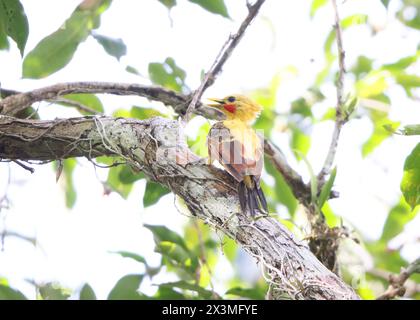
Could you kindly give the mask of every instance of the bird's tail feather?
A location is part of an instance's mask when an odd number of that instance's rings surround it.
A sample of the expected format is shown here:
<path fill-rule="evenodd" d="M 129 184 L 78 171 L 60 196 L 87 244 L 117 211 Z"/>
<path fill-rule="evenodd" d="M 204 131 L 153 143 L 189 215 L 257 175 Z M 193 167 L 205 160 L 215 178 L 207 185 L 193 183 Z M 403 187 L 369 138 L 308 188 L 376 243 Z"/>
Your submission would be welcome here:
<path fill-rule="evenodd" d="M 258 181 L 252 176 L 253 181 L 252 186 L 247 185 L 245 181 L 240 182 L 238 188 L 239 199 L 242 212 L 246 214 L 247 208 L 251 215 L 255 216 L 257 212 L 264 214 L 268 214 L 267 202 L 263 192 Z"/>

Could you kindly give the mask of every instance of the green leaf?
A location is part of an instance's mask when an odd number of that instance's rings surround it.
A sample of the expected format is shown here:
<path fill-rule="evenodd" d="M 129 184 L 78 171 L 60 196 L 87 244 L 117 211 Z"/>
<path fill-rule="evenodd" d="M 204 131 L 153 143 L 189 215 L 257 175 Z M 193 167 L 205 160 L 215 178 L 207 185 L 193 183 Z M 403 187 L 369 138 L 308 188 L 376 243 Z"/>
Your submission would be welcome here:
<path fill-rule="evenodd" d="M 159 300 L 183 300 L 187 298 L 182 294 L 176 291 L 172 288 L 170 287 L 162 286 L 161 288 L 160 286 L 155 296 L 156 299 Z"/>
<path fill-rule="evenodd" d="M 100 100 L 96 95 L 90 94 L 69 94 L 62 97 L 68 100 L 74 101 L 93 110 L 97 112 L 102 113 L 104 112 L 104 108 L 101 101 Z M 84 110 L 80 110 L 80 113 L 84 115 L 91 115 L 95 113 L 93 112 L 86 111 Z M 65 103 L 59 103 L 65 105 L 72 107 L 76 107 L 74 105 L 70 105 Z"/>
<path fill-rule="evenodd" d="M 371 135 L 367 141 L 362 145 L 362 156 L 365 157 L 376 149 L 384 140 L 392 135 L 392 132 L 386 129 L 386 127 L 398 127 L 400 122 L 394 122 L 388 119 L 387 114 L 384 112 L 373 110 L 371 112 L 371 117 L 374 126 L 373 131 Z"/>
<path fill-rule="evenodd" d="M 146 119 L 159 116 L 163 117 L 164 115 L 158 111 L 154 109 L 150 108 L 146 108 L 134 106 L 134 107 L 131 108 L 130 115 L 132 118 L 141 119 Z"/>
<path fill-rule="evenodd" d="M 420 76 L 418 76 L 414 74 L 409 74 L 402 72 L 394 74 L 394 77 L 397 83 L 401 85 L 405 90 L 408 96 L 410 97 L 412 96 L 411 91 L 412 88 L 416 88 L 420 87 Z"/>
<path fill-rule="evenodd" d="M 0 0 L 0 23 L 2 31 L 12 38 L 16 43 L 19 49 L 22 57 L 23 55 L 28 36 L 29 31 L 29 27 L 28 22 L 24 9 L 19 0 Z"/>
<path fill-rule="evenodd" d="M 236 242 L 230 238 L 226 236 L 225 236 L 222 241 L 223 247 L 222 246 L 223 253 L 230 262 L 233 263 L 237 256 L 238 252 L 238 246 Z"/>
<path fill-rule="evenodd" d="M 156 246 L 155 251 L 161 253 L 165 259 L 166 265 L 169 266 L 174 266 L 178 272 L 181 272 L 184 277 L 186 276 L 191 279 L 195 279 L 198 265 L 198 259 L 196 255 L 188 249 L 184 240 L 181 236 L 164 226 L 144 225 L 144 227 L 149 229 L 153 233 Z"/>
<path fill-rule="evenodd" d="M 418 143 L 409 156 L 405 160 L 403 177 L 401 183 L 401 190 L 407 203 L 414 209 L 420 202 L 420 143 Z"/>
<path fill-rule="evenodd" d="M 392 208 L 389 213 L 383 228 L 381 240 L 387 242 L 399 234 L 403 231 L 405 225 L 415 217 L 419 210 L 412 210 L 403 198 L 402 198 L 397 205 Z"/>
<path fill-rule="evenodd" d="M 197 4 L 208 11 L 214 13 L 221 15 L 224 17 L 228 18 L 229 16 L 227 10 L 227 9 L 223 0 L 188 0 L 191 2 Z"/>
<path fill-rule="evenodd" d="M 266 135 L 267 133 L 269 138 L 272 129 L 274 125 L 275 117 L 276 96 L 280 83 L 282 80 L 283 74 L 289 74 L 290 72 L 287 68 L 284 72 L 280 72 L 274 75 L 270 82 L 268 87 L 261 88 L 256 90 L 252 92 L 251 97 L 254 101 L 263 107 L 263 109 L 260 115 L 254 125 L 257 130 L 263 130 Z"/>
<path fill-rule="evenodd" d="M 97 0 L 95 1 L 83 1 L 65 22 L 62 27 L 39 42 L 35 48 L 25 57 L 23 64 L 23 77 L 37 79 L 46 77 L 66 66 L 71 60 L 80 43 L 86 40 L 92 29 L 99 27 L 100 14 L 109 6 L 110 0 Z"/>
<path fill-rule="evenodd" d="M 321 209 L 326 201 L 328 200 L 332 188 L 335 180 L 337 170 L 336 166 L 332 171 L 328 180 L 324 185 L 322 188 L 321 192 L 318 199 L 318 207 Z"/>
<path fill-rule="evenodd" d="M 93 37 L 101 44 L 105 51 L 110 55 L 114 57 L 118 60 L 127 53 L 127 49 L 122 39 L 119 38 L 117 39 L 102 35 L 96 33 L 92 33 Z"/>
<path fill-rule="evenodd" d="M 314 173 L 312 166 L 309 161 L 304 154 L 301 153 L 297 150 L 295 151 L 299 153 L 300 153 L 300 157 L 301 157 L 306 165 L 310 176 L 311 196 L 311 201 L 312 203 L 316 203 L 317 196 L 318 192 L 318 180 Z"/>
<path fill-rule="evenodd" d="M 403 128 L 399 129 L 399 133 L 403 135 L 420 135 L 420 124 L 416 124 L 412 125 L 405 125 Z"/>
<path fill-rule="evenodd" d="M 382 4 L 384 5 L 387 10 L 388 8 L 388 7 L 390 0 L 381 0 Z"/>
<path fill-rule="evenodd" d="M 80 292 L 79 300 L 96 300 L 96 296 L 95 293 L 90 285 L 86 283 L 83 287 Z"/>
<path fill-rule="evenodd" d="M 411 2 L 413 3 L 407 3 L 408 5 L 402 7 L 402 9 L 397 12 L 397 18 L 403 23 L 407 26 L 415 29 L 420 30 L 420 17 L 419 2 L 415 0 Z M 411 7 L 411 8 L 415 10 L 415 14 L 411 17 L 407 18 L 404 11 L 407 7 Z"/>
<path fill-rule="evenodd" d="M 283 204 L 288 209 L 289 213 L 292 217 L 296 211 L 298 203 L 291 190 L 289 185 L 285 181 L 283 177 L 279 172 L 273 165 L 269 159 L 265 159 L 265 164 L 264 166 L 266 170 L 275 180 L 275 184 L 274 188 L 266 187 L 265 184 L 262 184 L 262 188 L 264 192 L 268 198 L 267 200 L 272 203 L 272 207 L 279 203 Z"/>
<path fill-rule="evenodd" d="M 161 197 L 171 192 L 168 189 L 157 183 L 151 181 L 147 181 L 144 197 L 143 195 L 143 205 L 144 207 L 148 207 L 158 202 Z"/>
<path fill-rule="evenodd" d="M 364 14 L 355 14 L 344 18 L 345 19 L 342 19 L 340 25 L 341 23 L 342 28 L 345 29 L 351 26 L 366 24 L 367 20 L 368 20 L 368 16 Z"/>
<path fill-rule="evenodd" d="M 157 84 L 176 91 L 179 92 L 186 88 L 185 84 L 185 80 L 186 74 L 184 70 L 177 66 L 173 58 L 168 57 L 164 63 L 149 63 L 148 70 L 151 81 L 155 84 Z"/>
<path fill-rule="evenodd" d="M 291 143 L 291 147 L 297 159 L 300 160 L 302 155 L 306 156 L 308 151 L 309 151 L 311 142 L 310 136 L 304 133 L 301 129 L 296 126 L 293 126 L 292 130 Z"/>
<path fill-rule="evenodd" d="M 311 4 L 310 13 L 310 17 L 313 18 L 315 14 L 321 7 L 325 6 L 328 2 L 328 0 L 313 0 Z"/>
<path fill-rule="evenodd" d="M 23 77 L 36 79 L 43 78 L 61 69 L 69 63 L 73 56 L 79 44 L 85 40 L 89 33 L 88 25 L 90 18 L 89 13 L 82 11 L 75 11 L 71 17 L 67 20 L 62 28 L 56 31 L 42 40 L 38 44 L 26 57 L 23 63 Z"/>
<path fill-rule="evenodd" d="M 365 56 L 362 55 L 358 57 L 356 62 L 354 66 L 353 66 L 351 70 L 353 74 L 355 74 L 357 79 L 365 75 L 372 70 L 372 68 L 373 60 Z"/>
<path fill-rule="evenodd" d="M 331 120 L 335 121 L 336 117 L 336 108 L 334 107 L 329 107 L 324 114 L 321 119 L 321 121 Z"/>
<path fill-rule="evenodd" d="M 9 43 L 7 35 L 5 30 L 4 27 L 3 23 L 0 23 L 0 50 L 9 49 Z"/>
<path fill-rule="evenodd" d="M 167 10 L 171 10 L 177 3 L 176 2 L 176 0 L 157 0 L 161 3 L 169 9 Z"/>
<path fill-rule="evenodd" d="M 141 263 L 142 263 L 145 265 L 147 265 L 145 258 L 137 254 L 131 252 L 125 251 L 115 251 L 117 252 L 112 252 L 110 253 L 118 254 L 123 257 L 125 258 L 129 258 Z"/>
<path fill-rule="evenodd" d="M 291 112 L 295 114 L 299 114 L 303 116 L 304 117 L 311 117 L 313 116 L 311 108 L 311 106 L 309 105 L 307 100 L 303 98 L 298 98 L 298 99 L 292 102 L 291 108 Z"/>
<path fill-rule="evenodd" d="M 132 183 L 125 183 L 129 181 L 123 181 L 120 177 L 120 175 L 125 166 L 119 166 L 115 167 L 111 167 L 108 172 L 108 176 L 106 184 L 114 191 L 118 193 L 125 199 L 127 198 L 130 193 L 132 189 L 133 185 Z M 132 170 L 130 169 L 129 169 L 125 168 L 125 170 Z M 133 176 L 132 178 L 138 178 Z"/>
<path fill-rule="evenodd" d="M 394 273 L 400 273 L 402 267 L 406 266 L 407 262 L 401 257 L 399 250 L 391 250 L 387 247 L 387 243 L 382 241 L 377 241 L 370 243 L 366 243 L 366 247 L 369 251 L 374 259 L 375 265 L 376 268 L 390 271 Z"/>
<path fill-rule="evenodd" d="M 126 165 L 120 165 L 119 167 L 120 169 L 118 175 L 118 177 L 121 183 L 126 185 L 130 185 L 136 181 L 137 181 L 146 177 L 145 176 L 143 172 L 137 172 L 133 170 L 130 166 Z"/>
<path fill-rule="evenodd" d="M 46 283 L 46 284 L 39 287 L 39 292 L 41 296 L 44 300 L 66 300 L 70 297 L 71 293 L 68 289 L 63 288 L 56 284 L 52 283 Z"/>
<path fill-rule="evenodd" d="M 138 76 L 142 76 L 142 77 L 144 76 L 140 73 L 141 72 L 134 67 L 129 65 L 128 65 L 125 70 L 128 72 Z"/>
<path fill-rule="evenodd" d="M 355 85 L 356 92 L 358 97 L 363 98 L 370 98 L 375 97 L 382 94 L 388 87 L 388 83 L 387 79 L 391 73 L 385 70 L 375 70 L 370 72 L 365 76 L 356 82 Z"/>
<path fill-rule="evenodd" d="M 194 139 L 188 139 L 188 145 L 192 152 L 201 157 L 207 157 L 208 155 L 208 149 L 206 141 L 207 141 L 207 136 L 209 132 L 211 126 L 210 123 L 206 122 L 199 128 L 197 135 L 198 136 Z"/>
<path fill-rule="evenodd" d="M 342 221 L 333 211 L 328 202 L 326 201 L 322 207 L 322 212 L 325 218 L 325 220 L 327 224 L 330 228 L 336 227 L 341 225 Z"/>
<path fill-rule="evenodd" d="M 213 292 L 199 286 L 195 284 L 190 283 L 186 281 L 177 281 L 175 282 L 163 283 L 159 285 L 159 287 L 168 288 L 177 288 L 196 292 L 199 296 L 200 298 L 205 299 L 211 299 L 213 296 Z"/>
<path fill-rule="evenodd" d="M 233 295 L 254 300 L 263 300 L 265 299 L 265 295 L 260 291 L 255 288 L 247 288 L 235 287 L 230 289 L 224 294 L 229 295 Z"/>
<path fill-rule="evenodd" d="M 62 176 L 64 176 L 59 179 L 64 179 L 63 182 L 64 182 L 63 186 L 64 186 L 66 206 L 67 208 L 71 208 L 73 207 L 75 203 L 77 198 L 77 194 L 74 186 L 73 177 L 73 173 L 75 168 L 78 162 L 74 159 L 66 159 L 61 161 L 63 161 L 63 167 Z M 58 165 L 57 167 L 57 163 L 55 163 L 55 168 L 57 171 Z"/>
<path fill-rule="evenodd" d="M 333 45 L 336 38 L 336 33 L 333 28 L 329 33 L 324 44 L 324 50 L 326 61 L 324 68 L 319 72 L 316 78 L 315 85 L 319 86 L 323 83 L 328 76 L 335 60 L 336 56 L 333 50 Z M 357 14 L 347 17 L 341 20 L 341 26 L 343 30 L 356 25 L 365 24 L 367 20 L 367 15 Z"/>
<path fill-rule="evenodd" d="M 415 55 L 404 57 L 393 63 L 383 65 L 382 68 L 388 70 L 392 72 L 401 72 L 402 70 L 407 68 L 411 65 L 417 61 L 420 55 L 420 49 Z"/>
<path fill-rule="evenodd" d="M 186 245 L 182 237 L 175 232 L 171 230 L 164 226 L 150 225 L 145 224 L 144 227 L 148 229 L 153 233 L 155 242 L 157 244 L 163 241 L 165 241 L 175 243 L 179 245 L 188 252 L 189 250 Z"/>
<path fill-rule="evenodd" d="M 167 241 L 162 241 L 157 243 L 155 248 L 155 252 L 161 253 L 164 258 L 163 262 L 168 266 L 168 264 L 175 267 L 180 270 L 185 274 L 186 271 L 189 278 L 195 278 L 195 273 L 198 266 L 198 261 L 196 257 L 190 252 L 185 249 L 179 245 L 175 243 Z"/>
<path fill-rule="evenodd" d="M 140 274 L 130 274 L 132 275 L 127 275 L 121 278 L 116 284 L 110 292 L 107 298 L 109 300 L 137 300 L 142 298 L 142 295 L 137 292 L 141 283 L 143 279 L 144 275 Z"/>
<path fill-rule="evenodd" d="M 358 99 L 355 95 L 354 97 L 349 97 L 348 99 L 342 107 L 341 109 L 344 113 L 345 117 L 348 118 L 352 115 L 355 110 L 358 103 Z"/>
<path fill-rule="evenodd" d="M 1 284 L 0 285 L 0 300 L 27 300 L 27 298 L 19 291 L 8 286 Z"/>

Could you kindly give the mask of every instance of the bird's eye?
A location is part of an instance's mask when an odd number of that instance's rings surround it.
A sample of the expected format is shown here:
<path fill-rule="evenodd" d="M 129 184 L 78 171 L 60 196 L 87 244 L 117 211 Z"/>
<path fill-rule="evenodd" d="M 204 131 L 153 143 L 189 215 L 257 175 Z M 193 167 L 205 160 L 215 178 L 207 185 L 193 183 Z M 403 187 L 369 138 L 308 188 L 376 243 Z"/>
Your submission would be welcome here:
<path fill-rule="evenodd" d="M 235 97 L 231 96 L 230 97 L 229 96 L 227 100 L 229 100 L 227 101 L 232 103 L 235 102 L 236 98 L 235 100 Z"/>

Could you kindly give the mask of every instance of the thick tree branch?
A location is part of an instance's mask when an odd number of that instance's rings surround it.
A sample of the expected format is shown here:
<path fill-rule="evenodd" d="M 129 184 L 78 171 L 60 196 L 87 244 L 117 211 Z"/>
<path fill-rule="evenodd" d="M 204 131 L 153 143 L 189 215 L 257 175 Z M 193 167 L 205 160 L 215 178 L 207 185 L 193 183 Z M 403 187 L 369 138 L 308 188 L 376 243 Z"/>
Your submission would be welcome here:
<path fill-rule="evenodd" d="M 4 89 L 0 89 L 0 93 L 8 97 L 0 101 L 0 110 L 3 110 L 2 114 L 15 115 L 29 106 L 33 103 L 40 101 L 49 101 L 54 100 L 61 104 L 62 96 L 71 93 L 87 93 L 96 94 L 101 93 L 121 95 L 136 95 L 164 103 L 166 105 L 173 106 L 176 112 L 180 114 L 184 114 L 190 100 L 189 97 L 161 87 L 149 86 L 134 84 L 128 84 L 101 82 L 75 82 L 73 83 L 62 83 L 46 87 L 23 93 L 12 90 Z M 282 153 L 276 146 L 269 141 L 265 139 L 265 150 L 266 154 L 273 162 L 276 168 L 281 172 L 296 198 L 306 205 L 310 199 L 310 190 L 309 186 L 304 184 L 302 179 L 298 173 L 290 166 Z M 220 119 L 220 114 L 213 108 L 208 107 L 201 103 L 194 109 L 194 113 L 198 114 L 210 119 Z M 60 151 L 56 150 L 59 156 Z M 58 158 L 63 157 L 61 154 Z"/>
<path fill-rule="evenodd" d="M 208 72 L 206 73 L 202 82 L 199 88 L 195 92 L 192 99 L 187 108 L 185 114 L 185 121 L 188 121 L 190 115 L 195 108 L 197 104 L 205 90 L 209 87 L 214 83 L 217 76 L 221 71 L 225 63 L 231 55 L 234 50 L 242 38 L 246 30 L 258 13 L 260 8 L 265 1 L 266 0 L 258 0 L 252 5 L 248 5 L 248 14 L 241 24 L 238 30 L 234 35 L 230 35 L 226 42 L 225 42 Z"/>
<path fill-rule="evenodd" d="M 294 237 L 283 225 L 273 218 L 262 218 L 255 220 L 241 213 L 234 180 L 225 172 L 214 167 L 200 164 L 197 156 L 191 153 L 183 139 L 178 122 L 161 118 L 154 118 L 142 121 L 122 118 L 117 119 L 106 117 L 88 117 L 46 121 L 38 120 L 24 120 L 3 116 L 0 120 L 0 157 L 4 159 L 35 160 L 45 161 L 80 156 L 91 158 L 102 155 L 118 155 L 144 172 L 149 178 L 167 186 L 176 194 L 183 198 L 191 213 L 214 228 L 223 232 L 232 238 L 257 259 L 263 270 L 263 274 L 271 286 L 271 297 L 280 298 L 286 294 L 297 299 L 359 299 L 353 290 L 317 260 L 305 244 L 298 242 Z"/>

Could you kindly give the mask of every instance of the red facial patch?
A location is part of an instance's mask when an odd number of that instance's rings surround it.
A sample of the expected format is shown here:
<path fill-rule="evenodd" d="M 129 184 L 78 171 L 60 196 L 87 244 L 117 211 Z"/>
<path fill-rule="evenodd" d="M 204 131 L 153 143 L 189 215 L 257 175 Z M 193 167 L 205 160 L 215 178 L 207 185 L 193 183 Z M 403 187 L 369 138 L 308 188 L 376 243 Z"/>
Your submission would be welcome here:
<path fill-rule="evenodd" d="M 233 104 L 225 104 L 224 107 L 224 109 L 231 113 L 234 113 L 236 110 L 236 106 Z"/>

